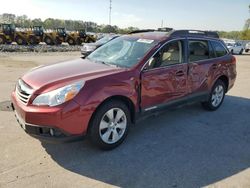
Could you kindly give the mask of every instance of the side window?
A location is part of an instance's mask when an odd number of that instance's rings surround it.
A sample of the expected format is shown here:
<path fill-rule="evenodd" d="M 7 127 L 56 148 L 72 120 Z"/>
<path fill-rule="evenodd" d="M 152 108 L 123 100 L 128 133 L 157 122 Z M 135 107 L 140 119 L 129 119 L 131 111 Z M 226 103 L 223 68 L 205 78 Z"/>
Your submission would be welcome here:
<path fill-rule="evenodd" d="M 177 41 L 170 42 L 168 43 L 158 52 L 149 60 L 149 63 L 147 69 L 149 69 L 171 65 L 183 63 L 183 52 L 184 42 L 180 40 L 175 40 Z"/>
<path fill-rule="evenodd" d="M 215 52 L 216 56 L 219 57 L 223 56 L 227 54 L 227 51 L 226 50 L 220 42 L 215 41 L 211 41 L 211 43 Z"/>
<path fill-rule="evenodd" d="M 189 62 L 193 62 L 202 60 L 209 59 L 209 50 L 208 43 L 207 41 L 197 40 L 189 40 Z"/>

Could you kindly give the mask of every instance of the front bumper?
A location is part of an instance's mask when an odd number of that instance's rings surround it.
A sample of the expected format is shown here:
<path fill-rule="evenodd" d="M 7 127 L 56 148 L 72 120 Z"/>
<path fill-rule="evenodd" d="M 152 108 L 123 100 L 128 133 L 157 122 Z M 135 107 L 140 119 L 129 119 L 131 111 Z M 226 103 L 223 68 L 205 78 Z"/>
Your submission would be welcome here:
<path fill-rule="evenodd" d="M 51 107 L 33 106 L 31 105 L 27 106 L 19 101 L 15 96 L 15 92 L 13 92 L 11 96 L 12 100 L 12 107 L 15 113 L 16 118 L 19 123 L 26 133 L 41 140 L 44 140 L 54 142 L 66 142 L 82 138 L 86 134 L 89 120 L 91 116 L 89 111 L 86 112 L 84 108 L 82 108 L 79 104 L 72 100 L 67 103 L 60 105 L 56 107 Z"/>

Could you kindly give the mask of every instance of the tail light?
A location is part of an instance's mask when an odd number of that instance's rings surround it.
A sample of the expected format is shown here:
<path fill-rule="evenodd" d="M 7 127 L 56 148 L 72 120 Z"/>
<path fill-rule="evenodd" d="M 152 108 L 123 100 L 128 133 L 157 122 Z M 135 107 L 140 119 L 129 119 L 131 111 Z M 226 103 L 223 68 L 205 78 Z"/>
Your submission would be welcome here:
<path fill-rule="evenodd" d="M 236 64 L 236 60 L 235 56 L 232 56 L 232 64 Z"/>

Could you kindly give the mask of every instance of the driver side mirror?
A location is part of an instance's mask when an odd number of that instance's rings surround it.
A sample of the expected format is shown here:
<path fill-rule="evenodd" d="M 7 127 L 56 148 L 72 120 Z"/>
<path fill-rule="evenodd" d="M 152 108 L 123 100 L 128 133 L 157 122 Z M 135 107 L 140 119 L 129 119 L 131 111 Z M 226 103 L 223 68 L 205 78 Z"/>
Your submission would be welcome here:
<path fill-rule="evenodd" d="M 147 62 L 143 69 L 143 71 L 146 71 L 153 68 L 155 64 L 156 61 L 154 57 L 151 57 Z"/>

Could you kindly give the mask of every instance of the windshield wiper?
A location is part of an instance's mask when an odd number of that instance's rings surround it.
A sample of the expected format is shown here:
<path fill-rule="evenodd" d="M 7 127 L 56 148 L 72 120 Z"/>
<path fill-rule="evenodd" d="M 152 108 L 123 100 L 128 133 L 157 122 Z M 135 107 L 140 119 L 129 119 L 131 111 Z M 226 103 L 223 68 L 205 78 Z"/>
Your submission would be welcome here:
<path fill-rule="evenodd" d="M 115 67 L 119 67 L 119 66 L 115 64 L 109 63 L 102 61 L 96 61 L 98 62 L 106 65 Z"/>
<path fill-rule="evenodd" d="M 93 62 L 98 63 L 104 64 L 110 66 L 117 67 L 121 67 L 115 64 L 109 63 L 99 60 L 93 60 L 87 57 L 85 58 Z"/>

